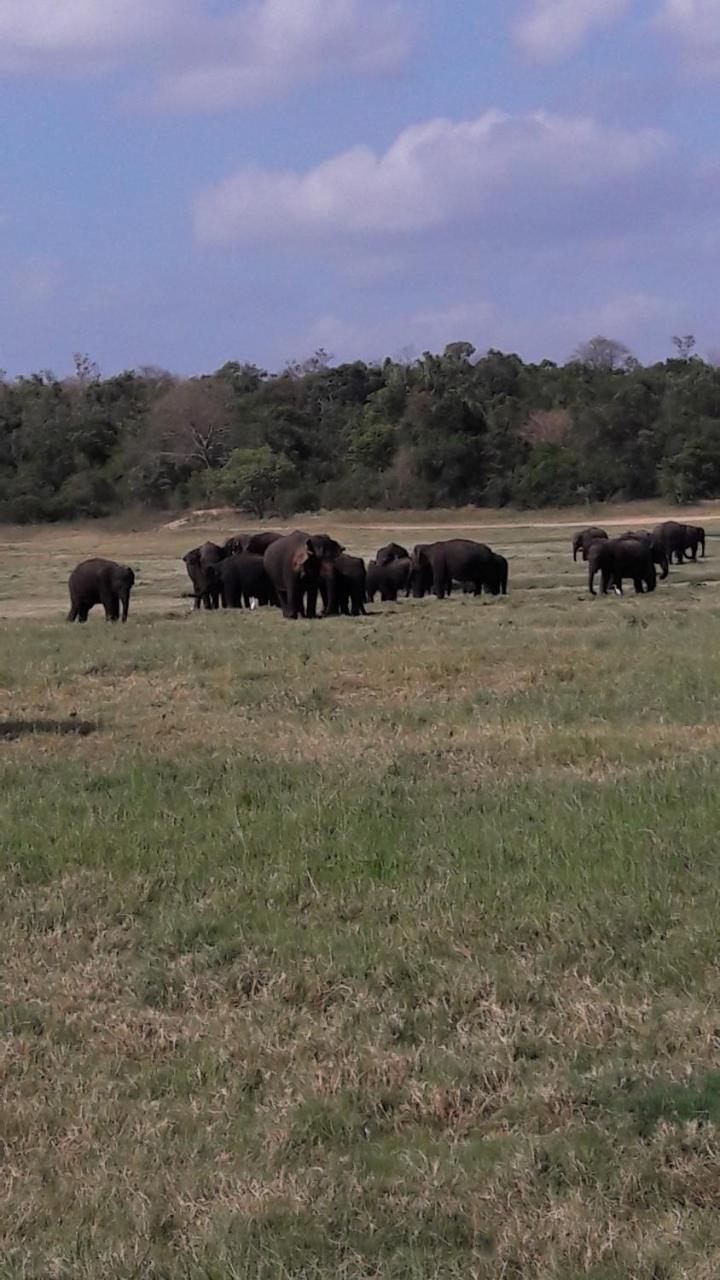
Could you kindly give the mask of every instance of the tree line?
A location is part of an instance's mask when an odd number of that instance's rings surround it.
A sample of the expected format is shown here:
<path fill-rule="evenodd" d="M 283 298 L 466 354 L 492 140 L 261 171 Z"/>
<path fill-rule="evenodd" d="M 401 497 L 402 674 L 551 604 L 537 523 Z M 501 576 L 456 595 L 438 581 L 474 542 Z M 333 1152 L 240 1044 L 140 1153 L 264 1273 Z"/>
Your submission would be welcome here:
<path fill-rule="evenodd" d="M 680 503 L 720 495 L 720 368 L 696 355 L 691 335 L 675 338 L 673 356 L 644 367 L 619 343 L 599 336 L 580 346 L 568 363 L 525 363 L 519 356 L 492 349 L 479 356 L 468 342 L 450 343 L 441 355 L 428 352 L 416 359 L 332 364 L 324 350 L 273 375 L 248 363 L 229 362 L 210 375 L 183 379 L 151 366 L 105 378 L 89 358 L 76 355 L 73 376 L 61 379 L 46 371 L 12 380 L 0 375 L 0 521 L 24 523 L 106 516 L 136 507 L 170 510 L 227 503 L 258 516 L 337 508 L 426 508 L 464 505 L 538 507 L 657 497 Z"/>

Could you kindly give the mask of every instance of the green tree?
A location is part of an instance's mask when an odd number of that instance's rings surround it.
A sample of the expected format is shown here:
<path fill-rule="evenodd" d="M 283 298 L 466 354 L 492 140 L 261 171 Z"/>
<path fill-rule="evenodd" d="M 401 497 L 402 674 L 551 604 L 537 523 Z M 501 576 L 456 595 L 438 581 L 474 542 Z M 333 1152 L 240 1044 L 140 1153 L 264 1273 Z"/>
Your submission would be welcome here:
<path fill-rule="evenodd" d="M 276 454 L 267 446 L 254 449 L 235 449 L 218 475 L 213 486 L 215 492 L 233 505 L 251 512 L 259 518 L 263 517 L 269 508 L 275 504 L 282 490 L 291 488 L 297 478 L 296 471 L 291 461 L 283 454 Z"/>

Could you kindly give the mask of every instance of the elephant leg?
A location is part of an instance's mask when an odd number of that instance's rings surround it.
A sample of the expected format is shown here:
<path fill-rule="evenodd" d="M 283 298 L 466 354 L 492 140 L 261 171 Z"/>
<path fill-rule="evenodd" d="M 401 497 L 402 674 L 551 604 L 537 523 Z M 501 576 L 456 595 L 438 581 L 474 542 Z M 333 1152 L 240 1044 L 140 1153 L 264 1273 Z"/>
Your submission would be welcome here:
<path fill-rule="evenodd" d="M 75 622 L 78 616 L 78 607 L 74 603 L 71 607 L 66 620 L 69 622 Z"/>
<path fill-rule="evenodd" d="M 87 606 L 80 605 L 78 609 L 78 621 L 81 623 L 86 623 L 88 619 L 89 609 Z"/>
<path fill-rule="evenodd" d="M 105 611 L 106 621 L 111 622 L 117 622 L 119 618 L 119 601 L 117 596 L 112 592 L 108 590 L 104 590 L 101 594 L 101 601 Z"/>
<path fill-rule="evenodd" d="M 315 582 L 307 586 L 306 599 L 305 616 L 309 619 L 315 619 L 317 615 L 316 613 L 317 605 L 318 587 Z"/>
<path fill-rule="evenodd" d="M 304 616 L 303 601 L 303 586 L 300 578 L 296 576 L 292 580 L 288 590 L 285 592 L 286 598 L 283 612 L 285 617 L 293 620 L 298 618 Z"/>
<path fill-rule="evenodd" d="M 127 592 L 122 594 L 121 601 L 122 608 L 121 619 L 122 623 L 126 623 L 129 609 L 129 592 Z"/>
<path fill-rule="evenodd" d="M 298 615 L 292 611 L 292 602 L 291 593 L 285 587 L 278 587 L 277 592 L 281 610 L 284 618 L 293 618 Z"/>
<path fill-rule="evenodd" d="M 636 594 L 640 594 L 644 593 L 645 589 L 643 577 L 637 575 L 633 577 L 634 590 Z"/>

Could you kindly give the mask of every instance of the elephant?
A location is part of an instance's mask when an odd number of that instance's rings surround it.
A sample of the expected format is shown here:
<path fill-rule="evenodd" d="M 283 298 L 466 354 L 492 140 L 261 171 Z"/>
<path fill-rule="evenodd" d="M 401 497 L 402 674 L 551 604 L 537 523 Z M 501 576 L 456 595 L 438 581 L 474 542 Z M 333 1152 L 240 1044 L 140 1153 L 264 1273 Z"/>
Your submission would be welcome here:
<path fill-rule="evenodd" d="M 397 560 L 409 559 L 410 555 L 409 551 L 397 543 L 392 542 L 377 551 L 375 562 L 380 569 Z"/>
<path fill-rule="evenodd" d="M 609 536 L 605 530 L 596 526 L 589 526 L 575 533 L 572 540 L 573 560 L 576 561 L 578 549 L 582 551 L 582 559 L 587 561 L 589 548 L 593 541 L 599 539 L 607 539 Z"/>
<path fill-rule="evenodd" d="M 619 536 L 623 539 L 633 538 L 643 541 L 650 549 L 653 561 L 661 569 L 660 580 L 665 580 L 669 572 L 669 560 L 663 542 L 650 531 L 642 529 L 640 530 L 629 530 Z"/>
<path fill-rule="evenodd" d="M 356 616 L 365 615 L 366 573 L 365 563 L 362 559 L 343 552 L 333 560 L 323 562 L 320 574 L 319 587 L 324 607 L 323 617 L 342 614 Z"/>
<path fill-rule="evenodd" d="M 594 581 L 597 572 L 601 573 L 601 593 L 606 594 L 609 586 L 613 586 L 617 594 L 622 594 L 622 582 L 624 578 L 632 578 L 636 593 L 655 591 L 657 576 L 651 548 L 645 541 L 637 537 L 619 537 L 611 539 L 597 540 L 591 544 L 588 556 L 588 586 L 591 594 L 595 596 Z"/>
<path fill-rule="evenodd" d="M 705 555 L 705 529 L 701 526 L 688 525 L 686 525 L 687 533 L 687 540 L 686 549 L 690 550 L 690 559 L 696 562 L 698 545 L 701 549 L 701 554 L 704 559 Z"/>
<path fill-rule="evenodd" d="M 263 556 L 243 552 L 230 556 L 211 568 L 211 572 L 217 580 L 219 598 L 223 608 L 242 608 L 243 604 L 249 609 L 252 598 L 256 599 L 259 605 L 277 604 L 276 593 L 265 569 Z"/>
<path fill-rule="evenodd" d="M 408 587 L 415 598 L 421 598 L 433 589 L 433 567 L 431 562 L 430 553 L 433 548 L 443 544 L 437 543 L 435 544 L 416 544 L 411 554 L 411 568 Z"/>
<path fill-rule="evenodd" d="M 219 605 L 219 587 L 217 577 L 213 571 L 216 566 L 230 554 L 225 548 L 209 541 L 190 551 L 183 558 L 194 589 L 194 608 L 199 609 L 202 603 L 206 609 L 217 609 Z"/>
<path fill-rule="evenodd" d="M 509 568 L 507 559 L 500 554 L 491 551 L 490 556 L 488 570 L 483 586 L 484 591 L 494 595 L 507 595 Z"/>
<path fill-rule="evenodd" d="M 678 564 L 683 563 L 685 554 L 689 551 L 691 560 L 696 560 L 698 546 L 701 547 L 702 555 L 705 556 L 705 531 L 703 527 L 690 525 L 674 521 L 665 521 L 655 526 L 652 532 L 663 544 L 670 564 L 674 555 Z"/>
<path fill-rule="evenodd" d="M 80 563 L 72 572 L 69 579 L 69 590 L 71 606 L 66 619 L 70 622 L 86 622 L 90 611 L 95 604 L 103 604 L 106 621 L 115 623 L 121 617 L 120 609 L 122 605 L 122 623 L 126 622 L 128 617 L 130 593 L 135 581 L 133 570 L 114 561 L 102 558 L 92 558 Z"/>
<path fill-rule="evenodd" d="M 284 618 L 295 619 L 299 617 L 315 618 L 321 571 L 326 564 L 333 561 L 344 551 L 344 547 L 326 534 L 310 534 L 297 530 L 271 542 L 264 554 L 264 566 L 279 598 Z"/>
<path fill-rule="evenodd" d="M 251 536 L 248 541 L 245 550 L 250 553 L 263 555 L 269 546 L 280 539 L 282 535 L 276 532 L 266 531 Z"/>
<path fill-rule="evenodd" d="M 248 535 L 238 534 L 230 537 L 226 540 L 221 549 L 225 552 L 226 556 L 231 556 L 241 554 L 248 540 Z"/>
<path fill-rule="evenodd" d="M 419 544 L 413 550 L 413 595 L 420 598 L 428 590 L 429 570 L 432 576 L 432 590 L 439 599 L 451 593 L 453 580 L 464 583 L 472 583 L 477 591 L 484 587 L 494 593 L 507 592 L 507 562 L 484 544 L 464 539 L 454 539 L 430 544 Z"/>
<path fill-rule="evenodd" d="M 373 602 L 376 595 L 379 591 L 382 601 L 396 601 L 399 592 L 404 591 L 409 595 L 412 566 L 412 562 L 409 556 L 399 559 L 395 559 L 381 566 L 374 562 L 370 562 L 367 569 L 366 590 L 366 598 L 368 602 Z"/>

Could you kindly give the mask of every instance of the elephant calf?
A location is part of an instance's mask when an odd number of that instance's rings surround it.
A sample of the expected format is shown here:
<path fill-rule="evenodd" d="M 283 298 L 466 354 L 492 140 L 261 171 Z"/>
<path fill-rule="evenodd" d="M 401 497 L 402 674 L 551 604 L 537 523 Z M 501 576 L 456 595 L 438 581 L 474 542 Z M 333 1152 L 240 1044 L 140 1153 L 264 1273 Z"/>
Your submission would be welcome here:
<path fill-rule="evenodd" d="M 106 621 L 115 622 L 120 618 L 120 610 L 122 606 L 122 623 L 127 621 L 130 593 L 135 581 L 133 570 L 114 561 L 101 558 L 92 558 L 81 563 L 74 569 L 69 578 L 70 610 L 67 617 L 68 621 L 86 622 L 90 611 L 95 604 L 103 604 Z"/>
<path fill-rule="evenodd" d="M 321 570 L 319 587 L 324 607 L 324 616 L 343 615 L 361 616 L 366 614 L 365 604 L 366 590 L 366 568 L 363 559 L 342 552 L 333 560 L 324 563 Z"/>
<path fill-rule="evenodd" d="M 396 602 L 400 590 L 409 595 L 412 566 L 412 562 L 409 556 L 388 561 L 383 565 L 371 561 L 367 568 L 366 587 L 366 600 L 372 604 L 376 595 L 379 591 L 382 601 Z"/>
<path fill-rule="evenodd" d="M 260 606 L 278 602 L 275 591 L 264 567 L 263 556 L 243 552 L 231 556 L 220 562 L 214 569 L 214 576 L 218 582 L 220 600 L 224 608 L 242 608 L 244 602 L 246 608 L 250 608 L 252 599 L 256 599 Z"/>
<path fill-rule="evenodd" d="M 595 594 L 594 582 L 597 572 L 601 575 L 601 593 L 606 594 L 611 585 L 618 594 L 622 594 L 622 579 L 631 578 L 636 592 L 652 591 L 656 589 L 657 576 L 651 548 L 643 539 L 636 537 L 621 537 L 605 540 L 597 540 L 591 544 L 588 555 L 588 586 L 591 594 Z"/>

